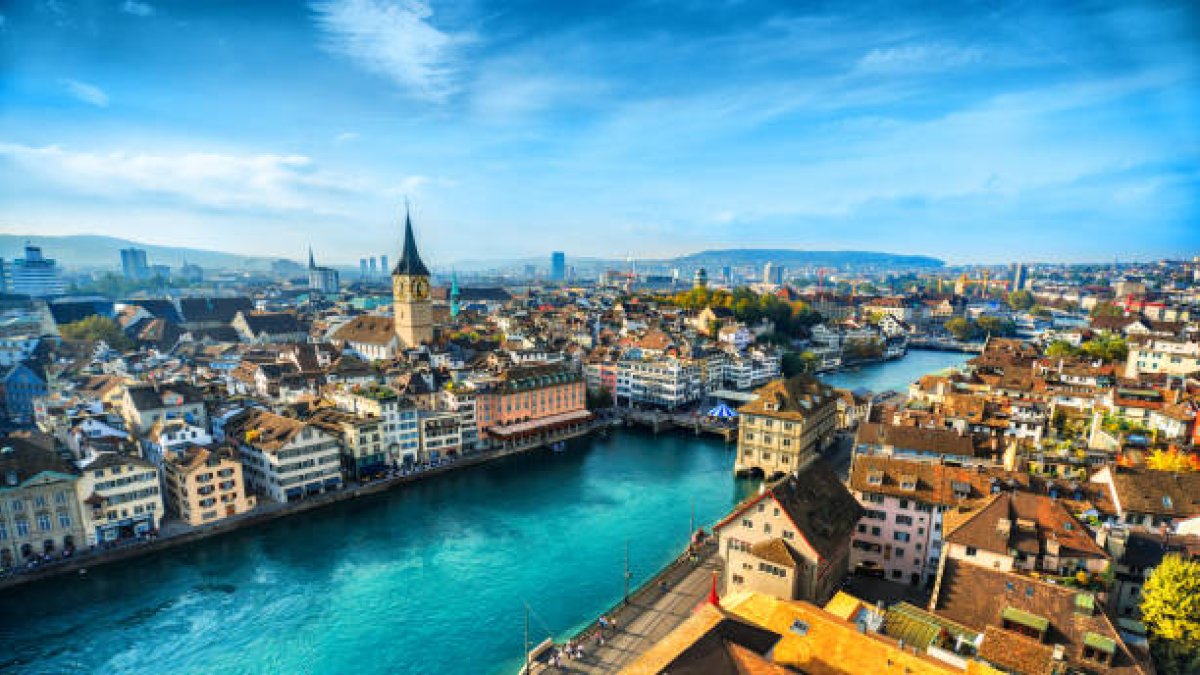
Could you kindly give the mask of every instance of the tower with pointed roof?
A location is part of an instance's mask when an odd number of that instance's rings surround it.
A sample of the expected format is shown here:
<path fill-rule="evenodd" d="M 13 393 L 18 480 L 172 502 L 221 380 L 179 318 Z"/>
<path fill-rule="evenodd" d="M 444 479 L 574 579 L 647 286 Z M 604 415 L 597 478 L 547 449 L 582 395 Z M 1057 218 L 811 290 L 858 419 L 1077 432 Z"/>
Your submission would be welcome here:
<path fill-rule="evenodd" d="M 450 308 L 450 313 L 452 318 L 457 318 L 461 310 L 460 303 L 460 293 L 457 282 L 457 276 L 455 272 L 452 272 L 451 288 L 449 292 Z"/>
<path fill-rule="evenodd" d="M 400 258 L 392 271 L 395 331 L 403 345 L 408 348 L 431 342 L 433 337 L 433 326 L 430 296 L 430 272 L 421 259 L 417 250 L 410 214 L 406 207 L 405 229 L 403 248 Z"/>

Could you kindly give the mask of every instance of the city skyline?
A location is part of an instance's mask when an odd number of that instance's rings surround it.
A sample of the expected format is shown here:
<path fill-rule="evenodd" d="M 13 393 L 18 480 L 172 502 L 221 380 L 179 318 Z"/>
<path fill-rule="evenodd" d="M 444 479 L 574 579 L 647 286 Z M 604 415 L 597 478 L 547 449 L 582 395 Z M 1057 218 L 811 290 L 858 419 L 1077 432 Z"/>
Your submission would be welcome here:
<path fill-rule="evenodd" d="M 1020 259 L 1071 262 L 1189 256 L 1199 247 L 1196 156 L 1200 114 L 1196 10 L 1182 3 L 1128 3 L 1102 9 L 1014 6 L 920 10 L 889 5 L 816 13 L 768 3 L 665 6 L 652 2 L 563 7 L 531 3 L 313 2 L 247 7 L 241 3 L 114 2 L 42 2 L 6 8 L 0 16 L 0 43 L 7 67 L 0 79 L 8 105 L 0 110 L 0 232 L 27 234 L 108 234 L 141 242 L 293 258 L 307 242 L 338 265 L 397 247 L 404 196 L 412 197 L 421 247 L 438 261 L 549 256 L 663 258 L 709 249 L 750 247 L 930 254 L 954 263 L 999 263 Z"/>

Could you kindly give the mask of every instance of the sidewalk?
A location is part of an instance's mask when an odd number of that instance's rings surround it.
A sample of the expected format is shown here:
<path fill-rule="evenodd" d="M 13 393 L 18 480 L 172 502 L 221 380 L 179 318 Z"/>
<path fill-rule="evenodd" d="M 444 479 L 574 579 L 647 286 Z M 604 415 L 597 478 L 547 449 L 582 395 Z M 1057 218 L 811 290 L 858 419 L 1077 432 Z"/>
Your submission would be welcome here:
<path fill-rule="evenodd" d="M 615 673 L 630 663 L 686 620 L 698 604 L 706 600 L 711 587 L 713 572 L 718 570 L 718 559 L 715 549 L 702 558 L 698 566 L 688 569 L 683 577 L 669 586 L 665 595 L 653 581 L 631 600 L 630 604 L 615 613 L 618 628 L 606 630 L 606 642 L 602 647 L 598 643 L 593 630 L 586 631 L 581 639 L 585 654 L 583 659 L 564 660 L 557 668 L 544 662 L 535 662 L 531 671 L 535 674 L 551 674 L 560 673 L 583 674 Z"/>

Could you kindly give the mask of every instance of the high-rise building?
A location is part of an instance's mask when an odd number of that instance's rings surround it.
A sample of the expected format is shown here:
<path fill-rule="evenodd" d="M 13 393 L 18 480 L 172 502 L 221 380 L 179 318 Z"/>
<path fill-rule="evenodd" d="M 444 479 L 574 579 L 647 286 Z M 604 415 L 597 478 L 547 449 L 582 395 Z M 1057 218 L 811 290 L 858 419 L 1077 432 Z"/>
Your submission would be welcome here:
<path fill-rule="evenodd" d="M 562 281 L 566 279 L 566 272 L 565 253 L 560 251 L 556 251 L 551 253 L 551 267 L 550 276 L 551 280 Z"/>
<path fill-rule="evenodd" d="M 37 297 L 60 295 L 65 292 L 65 287 L 55 260 L 43 257 L 42 248 L 27 244 L 25 248 L 25 257 L 12 260 L 9 292 Z"/>
<path fill-rule="evenodd" d="M 1012 291 L 1024 290 L 1028 283 L 1028 273 L 1023 263 L 1017 262 L 1012 264 Z"/>
<path fill-rule="evenodd" d="M 386 254 L 379 257 L 379 265 L 378 272 L 380 275 L 387 274 L 389 270 L 389 258 Z M 373 270 L 373 276 L 376 274 Z"/>
<path fill-rule="evenodd" d="M 367 258 L 360 258 L 360 280 L 365 280 L 369 278 L 368 269 L 368 265 Z"/>
<path fill-rule="evenodd" d="M 783 266 L 777 265 L 772 262 L 768 262 L 764 265 L 763 278 L 763 283 L 769 285 L 783 285 L 784 275 L 785 270 Z"/>
<path fill-rule="evenodd" d="M 378 277 L 377 259 L 374 255 L 368 259 L 368 276 L 370 279 L 374 279 Z M 383 258 L 383 268 L 386 269 L 387 261 L 386 255 Z"/>
<path fill-rule="evenodd" d="M 120 255 L 123 274 L 127 279 L 138 280 L 147 279 L 150 275 L 148 266 L 146 249 L 132 248 L 120 249 Z"/>
<path fill-rule="evenodd" d="M 432 309 L 430 299 L 429 271 L 419 256 L 412 227 L 410 214 L 406 213 L 404 243 L 400 260 L 392 271 L 393 289 L 394 321 L 396 333 L 405 348 L 411 348 L 433 341 Z"/>

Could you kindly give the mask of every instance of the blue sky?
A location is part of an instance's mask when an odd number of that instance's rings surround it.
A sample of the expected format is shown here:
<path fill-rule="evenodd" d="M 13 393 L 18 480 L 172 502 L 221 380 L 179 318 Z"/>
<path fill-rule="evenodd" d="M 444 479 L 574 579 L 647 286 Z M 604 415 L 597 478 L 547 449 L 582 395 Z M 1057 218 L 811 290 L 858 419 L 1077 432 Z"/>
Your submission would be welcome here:
<path fill-rule="evenodd" d="M 405 195 L 412 199 L 420 244 L 431 262 L 546 254 L 653 257 L 731 246 L 860 249 L 938 255 L 950 261 L 1111 260 L 1200 253 L 1200 9 L 1192 2 L 1025 2 L 881 3 L 621 0 L 524 2 L 373 0 L 286 2 L 118 0 L 20 0 L 0 4 L 0 232 L 101 233 L 153 242 L 301 258 L 310 242 L 324 262 L 345 262 L 398 248 L 398 220 Z"/>

